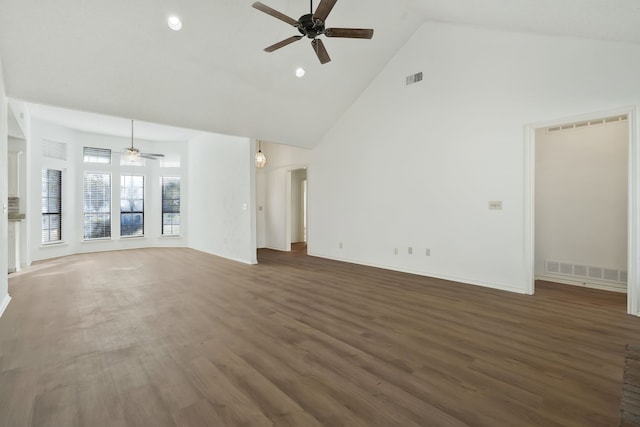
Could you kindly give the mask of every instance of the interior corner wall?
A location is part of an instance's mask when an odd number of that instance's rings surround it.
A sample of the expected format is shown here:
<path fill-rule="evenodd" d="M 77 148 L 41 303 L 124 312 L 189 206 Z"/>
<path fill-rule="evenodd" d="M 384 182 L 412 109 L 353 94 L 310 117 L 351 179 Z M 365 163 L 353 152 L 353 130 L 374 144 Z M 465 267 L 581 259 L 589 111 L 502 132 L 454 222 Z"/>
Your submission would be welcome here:
<path fill-rule="evenodd" d="M 575 280 L 613 289 L 626 290 L 627 255 L 628 161 L 628 121 L 622 121 L 562 131 L 548 132 L 544 128 L 536 130 L 535 145 L 536 151 L 535 192 L 535 272 L 537 278 Z M 545 261 L 589 267 L 597 269 L 589 276 L 581 277 L 568 270 L 563 274 L 546 271 Z M 602 281 L 603 277 L 593 277 L 604 269 L 624 272 L 623 280 Z"/>
<path fill-rule="evenodd" d="M 525 124 L 640 104 L 640 86 L 634 84 L 640 71 L 640 45 L 498 31 L 476 27 L 430 22 L 423 24 L 312 151 L 308 254 L 518 292 L 526 294 L 525 255 Z M 406 86 L 406 77 L 422 71 L 422 81 Z M 501 210 L 489 210 L 489 201 L 502 201 Z"/>
<path fill-rule="evenodd" d="M 189 208 L 188 219 L 190 232 L 188 242 L 189 247 L 223 257 L 250 264 L 256 263 L 255 228 L 252 223 L 254 217 L 251 212 L 255 207 L 255 196 L 251 180 L 254 179 L 251 141 L 247 138 L 205 133 L 191 139 L 188 143 Z"/>
<path fill-rule="evenodd" d="M 8 189 L 7 179 L 8 157 L 8 126 L 7 122 L 8 114 L 8 103 L 5 89 L 2 63 L 0 59 L 0 173 L 5 174 L 0 181 L 0 203 L 2 207 L 0 215 L 0 317 L 8 305 L 10 299 L 8 291 L 8 279 L 7 275 L 8 269 Z"/>

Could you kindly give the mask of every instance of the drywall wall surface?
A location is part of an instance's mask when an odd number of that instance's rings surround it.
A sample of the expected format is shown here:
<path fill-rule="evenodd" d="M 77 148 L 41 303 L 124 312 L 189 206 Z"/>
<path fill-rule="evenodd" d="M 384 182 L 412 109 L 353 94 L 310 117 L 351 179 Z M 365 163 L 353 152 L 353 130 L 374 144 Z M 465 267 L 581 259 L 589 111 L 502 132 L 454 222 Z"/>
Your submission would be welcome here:
<path fill-rule="evenodd" d="M 313 255 L 410 272 L 523 293 L 527 291 L 524 258 L 525 125 L 640 103 L 640 86 L 633 84 L 640 72 L 640 45 L 497 31 L 475 27 L 428 22 L 420 28 L 312 151 L 310 182 L 308 252 Z M 406 77 L 421 72 L 422 80 L 406 86 Z"/>
<path fill-rule="evenodd" d="M 536 130 L 535 213 L 535 270 L 536 276 L 556 276 L 578 281 L 602 283 L 606 276 L 612 284 L 626 288 L 627 254 L 628 170 L 628 121 L 622 121 L 568 130 L 549 132 L 544 128 Z M 569 271 L 567 265 L 587 267 L 576 271 Z M 557 263 L 565 264 L 560 269 Z"/>
<path fill-rule="evenodd" d="M 251 168 L 255 168 L 252 153 L 251 141 L 247 138 L 210 134 L 201 134 L 188 142 L 189 207 L 188 220 L 190 229 L 189 244 L 192 248 L 246 263 L 256 263 L 255 237 L 251 210 L 255 208 L 255 196 L 252 191 L 253 187 L 251 181 L 254 177 Z"/>

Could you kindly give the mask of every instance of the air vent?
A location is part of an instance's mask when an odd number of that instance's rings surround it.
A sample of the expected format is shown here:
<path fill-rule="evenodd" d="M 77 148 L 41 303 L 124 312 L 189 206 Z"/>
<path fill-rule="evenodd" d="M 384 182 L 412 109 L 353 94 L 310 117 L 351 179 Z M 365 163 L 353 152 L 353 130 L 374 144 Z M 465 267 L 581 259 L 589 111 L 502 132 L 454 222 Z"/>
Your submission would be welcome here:
<path fill-rule="evenodd" d="M 621 116 L 616 116 L 573 123 L 564 124 L 546 128 L 546 133 L 553 133 L 561 131 L 568 131 L 588 127 L 619 122 L 627 120 L 627 115 L 619 115 Z"/>
<path fill-rule="evenodd" d="M 423 73 L 421 72 L 414 74 L 406 77 L 406 84 L 407 86 L 418 82 L 422 81 L 423 77 Z"/>
<path fill-rule="evenodd" d="M 623 270 L 593 266 L 582 265 L 550 260 L 545 260 L 545 268 L 546 272 L 551 273 L 577 277 L 581 278 L 602 279 L 612 282 L 625 283 L 627 282 L 627 272 Z"/>
<path fill-rule="evenodd" d="M 62 160 L 67 160 L 67 144 L 65 143 L 49 140 L 44 139 L 42 142 L 42 155 L 45 157 Z"/>

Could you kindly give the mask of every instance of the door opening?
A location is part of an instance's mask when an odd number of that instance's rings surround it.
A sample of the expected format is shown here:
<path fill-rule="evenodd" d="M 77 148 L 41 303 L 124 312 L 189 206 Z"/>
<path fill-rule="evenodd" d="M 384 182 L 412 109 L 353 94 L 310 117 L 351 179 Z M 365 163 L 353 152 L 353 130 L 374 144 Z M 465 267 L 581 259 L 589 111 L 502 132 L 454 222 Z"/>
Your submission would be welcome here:
<path fill-rule="evenodd" d="M 638 252 L 638 185 L 636 185 L 638 164 L 636 144 L 636 109 L 622 109 L 609 112 L 558 120 L 527 126 L 526 152 L 525 249 L 527 294 L 535 293 L 535 279 L 551 280 L 556 282 L 618 291 L 627 293 L 627 311 L 638 316 L 638 271 L 636 259 Z"/>

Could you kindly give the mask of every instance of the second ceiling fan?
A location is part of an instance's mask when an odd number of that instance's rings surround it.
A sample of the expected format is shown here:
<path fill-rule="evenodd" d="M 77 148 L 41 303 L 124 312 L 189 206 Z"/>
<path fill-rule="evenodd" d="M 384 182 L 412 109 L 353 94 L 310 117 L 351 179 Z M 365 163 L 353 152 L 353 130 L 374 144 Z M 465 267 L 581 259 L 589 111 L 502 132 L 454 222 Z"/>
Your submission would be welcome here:
<path fill-rule="evenodd" d="M 327 37 L 371 39 L 374 33 L 374 29 L 344 28 L 325 28 L 325 22 L 327 17 L 338 0 L 321 0 L 315 12 L 313 12 L 313 1 L 311 0 L 311 13 L 302 16 L 296 20 L 260 2 L 253 3 L 253 7 L 280 20 L 297 28 L 301 35 L 296 35 L 281 41 L 264 49 L 267 52 L 272 52 L 305 37 L 312 39 L 311 44 L 318 58 L 322 64 L 332 61 L 321 39 L 316 37 L 323 35 Z"/>

